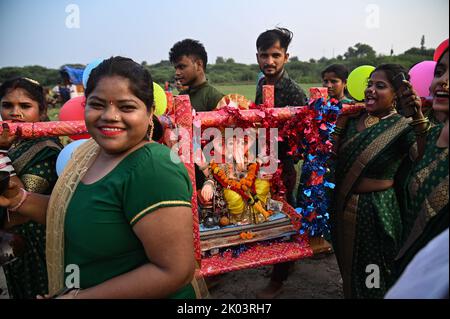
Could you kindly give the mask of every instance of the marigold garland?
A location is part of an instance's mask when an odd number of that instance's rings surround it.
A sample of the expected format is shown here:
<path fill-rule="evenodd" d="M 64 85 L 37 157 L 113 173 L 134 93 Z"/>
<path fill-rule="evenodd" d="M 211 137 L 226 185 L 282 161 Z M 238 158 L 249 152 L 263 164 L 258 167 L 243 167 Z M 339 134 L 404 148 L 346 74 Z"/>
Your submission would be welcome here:
<path fill-rule="evenodd" d="M 225 172 L 220 168 L 218 164 L 213 161 L 210 163 L 212 173 L 215 178 L 223 187 L 231 190 L 237 193 L 251 206 L 258 212 L 262 214 L 266 220 L 273 213 L 264 209 L 264 208 L 259 200 L 256 195 L 255 181 L 260 168 L 259 163 L 251 163 L 248 168 L 248 172 L 246 176 L 238 181 L 228 178 Z"/>

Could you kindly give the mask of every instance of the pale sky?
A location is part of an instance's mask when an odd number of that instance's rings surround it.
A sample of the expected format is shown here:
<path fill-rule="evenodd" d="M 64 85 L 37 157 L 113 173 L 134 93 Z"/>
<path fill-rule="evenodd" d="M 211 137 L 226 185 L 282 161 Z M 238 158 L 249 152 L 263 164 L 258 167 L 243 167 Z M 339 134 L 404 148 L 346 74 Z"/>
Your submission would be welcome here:
<path fill-rule="evenodd" d="M 330 58 L 346 52 L 348 47 L 360 42 L 369 44 L 379 53 L 389 54 L 392 46 L 396 55 L 414 46 L 419 48 L 421 36 L 425 34 L 426 48 L 435 48 L 441 41 L 449 36 L 449 0 L 443 0 L 296 0 L 67 0 L 0 0 L 0 67 L 9 66 L 39 65 L 55 68 L 67 63 L 81 63 L 86 64 L 95 59 L 119 55 L 127 56 L 139 62 L 144 60 L 151 64 L 168 59 L 168 52 L 175 42 L 187 38 L 199 39 L 206 47 L 210 62 L 214 63 L 217 56 L 232 58 L 241 63 L 255 63 L 255 44 L 257 36 L 262 32 L 277 26 L 285 27 L 294 32 L 294 38 L 289 51 L 292 56 L 298 56 L 300 60 L 318 59 L 323 56 Z"/>

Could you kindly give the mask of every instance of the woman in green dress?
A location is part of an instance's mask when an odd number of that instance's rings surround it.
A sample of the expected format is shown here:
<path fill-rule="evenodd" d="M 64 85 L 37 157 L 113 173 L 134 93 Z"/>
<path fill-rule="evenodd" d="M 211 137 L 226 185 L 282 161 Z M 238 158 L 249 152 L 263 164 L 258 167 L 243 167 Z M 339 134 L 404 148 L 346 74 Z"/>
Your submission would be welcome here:
<path fill-rule="evenodd" d="M 85 93 L 87 99 L 85 114 L 86 125 L 92 138 L 78 148 L 59 179 L 51 196 L 22 193 L 14 184 L 0 199 L 0 205 L 10 207 L 20 204 L 16 212 L 47 224 L 47 267 L 49 279 L 49 296 L 55 296 L 66 288 L 76 288 L 64 294 L 63 298 L 194 298 L 196 293 L 193 280 L 195 268 L 192 210 L 191 206 L 192 186 L 186 169 L 180 161 L 176 163 L 171 160 L 170 149 L 152 141 L 152 137 L 158 140 L 162 133 L 158 120 L 153 116 L 154 106 L 152 79 L 150 73 L 144 68 L 130 59 L 121 57 L 113 57 L 102 62 L 90 75 Z M 48 205 L 47 211 L 39 209 Z"/>
<path fill-rule="evenodd" d="M 414 128 L 418 136 L 418 144 L 422 140 L 425 145 L 424 151 L 419 153 L 406 180 L 402 207 L 404 212 L 405 224 L 404 236 L 406 240 L 397 257 L 398 267 L 398 275 L 400 275 L 413 257 L 435 237 L 449 227 L 448 203 L 449 199 L 449 166 L 448 151 L 449 141 L 448 137 L 449 131 L 449 53 L 447 48 L 443 53 L 438 61 L 431 86 L 431 92 L 433 96 L 433 111 L 444 115 L 445 123 L 431 126 L 426 119 L 417 122 Z M 421 101 L 417 98 L 417 94 L 409 83 L 406 83 L 405 88 L 402 93 L 402 106 L 406 108 L 412 108 L 413 112 L 421 109 Z"/>
<path fill-rule="evenodd" d="M 400 165 L 414 142 L 414 136 L 406 119 L 398 114 L 395 109 L 398 98 L 396 92 L 399 88 L 394 86 L 394 79 L 400 72 L 407 73 L 400 65 L 386 64 L 380 66 L 371 74 L 365 94 L 366 109 L 355 116 L 342 116 L 338 118 L 334 135 L 337 152 L 335 167 L 336 190 L 333 205 L 332 228 L 333 242 L 344 285 L 345 298 L 382 298 L 387 290 L 393 283 L 393 273 L 394 259 L 401 245 L 402 223 L 400 211 L 394 188 L 394 177 Z"/>
<path fill-rule="evenodd" d="M 45 226 L 37 223 L 28 218 L 13 214 L 8 214 L 6 210 L 2 208 L 0 212 L 0 227 L 23 238 L 26 244 L 22 255 L 3 265 L 10 298 L 25 299 L 35 298 L 37 294 L 47 293 L 47 277 L 45 253 Z M 11 160 L 10 172 L 12 181 L 29 192 L 44 194 L 50 194 L 57 179 L 55 167 L 56 160 L 62 146 L 57 138 L 22 139 L 8 136 L 9 132 L 8 123 L 3 123 L 4 129 L 0 141 L 0 155 Z M 47 119 L 47 110 L 43 88 L 36 81 L 25 78 L 14 78 L 4 82 L 0 88 L 1 116 L 4 121 L 21 122 L 39 122 Z M 8 166 L 1 169 L 8 170 Z"/>
<path fill-rule="evenodd" d="M 327 67 L 321 74 L 323 86 L 328 88 L 328 97 L 336 99 L 344 104 L 348 104 L 353 102 L 353 100 L 347 97 L 346 94 L 347 81 L 349 73 L 347 67 L 341 64 L 334 64 Z"/>

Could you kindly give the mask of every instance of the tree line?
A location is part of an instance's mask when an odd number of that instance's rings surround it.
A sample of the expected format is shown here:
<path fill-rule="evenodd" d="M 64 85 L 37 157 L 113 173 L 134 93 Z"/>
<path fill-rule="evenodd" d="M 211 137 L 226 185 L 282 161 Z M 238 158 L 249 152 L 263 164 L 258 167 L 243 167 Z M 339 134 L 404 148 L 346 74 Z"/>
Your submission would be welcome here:
<path fill-rule="evenodd" d="M 338 63 L 346 65 L 350 72 L 355 68 L 362 65 L 371 65 L 376 66 L 385 63 L 398 63 L 409 69 L 416 64 L 425 60 L 432 60 L 435 49 L 427 49 L 424 45 L 424 38 L 422 38 L 420 48 L 414 47 L 398 55 L 394 55 L 392 49 L 390 55 L 377 54 L 371 46 L 363 43 L 358 43 L 348 49 L 346 53 L 330 59 L 323 57 L 319 60 L 311 59 L 308 61 L 301 61 L 295 56 L 291 57 L 290 61 L 287 63 L 286 68 L 290 76 L 298 83 L 317 83 L 321 82 L 321 72 L 330 64 Z M 210 82 L 216 84 L 255 83 L 259 69 L 257 64 L 246 64 L 238 63 L 232 58 L 217 57 L 215 63 L 207 65 L 207 75 Z M 24 67 L 8 67 L 0 68 L 0 83 L 11 77 L 21 76 L 31 78 L 36 80 L 44 86 L 50 87 L 57 84 L 62 80 L 58 69 L 52 69 L 40 66 L 26 66 Z M 142 65 L 150 71 L 155 82 L 163 84 L 167 81 L 172 82 L 174 78 L 174 70 L 169 61 L 165 60 L 158 63 L 150 65 L 143 61 Z M 66 64 L 72 66 L 85 67 L 81 64 Z"/>

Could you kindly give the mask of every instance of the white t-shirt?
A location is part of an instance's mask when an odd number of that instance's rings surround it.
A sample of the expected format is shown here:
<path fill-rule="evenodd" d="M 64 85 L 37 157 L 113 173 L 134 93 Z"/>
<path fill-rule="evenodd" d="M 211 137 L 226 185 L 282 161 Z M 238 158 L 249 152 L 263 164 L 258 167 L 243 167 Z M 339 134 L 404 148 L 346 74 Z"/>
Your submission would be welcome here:
<path fill-rule="evenodd" d="M 441 299 L 449 297 L 449 228 L 437 236 L 416 254 L 394 286 L 386 294 L 385 299 Z"/>

